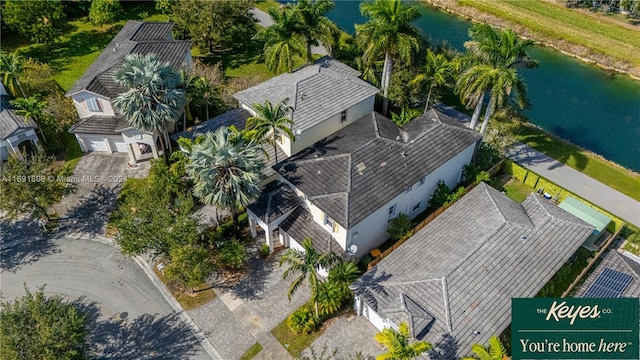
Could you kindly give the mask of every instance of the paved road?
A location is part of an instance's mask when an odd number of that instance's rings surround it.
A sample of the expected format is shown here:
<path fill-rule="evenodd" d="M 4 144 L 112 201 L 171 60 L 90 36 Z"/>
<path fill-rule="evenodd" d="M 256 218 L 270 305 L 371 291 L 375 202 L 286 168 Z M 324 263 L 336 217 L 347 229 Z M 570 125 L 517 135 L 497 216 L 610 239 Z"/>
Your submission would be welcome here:
<path fill-rule="evenodd" d="M 636 226 L 640 226 L 640 202 L 633 199 L 608 186 L 593 179 L 568 166 L 561 163 L 534 149 L 523 144 L 518 144 L 508 156 L 519 164 L 531 170 L 609 212 L 623 219 Z"/>
<path fill-rule="evenodd" d="M 13 246 L 4 247 L 2 251 L 2 266 L 0 290 L 4 300 L 11 300 L 24 294 L 23 283 L 31 290 L 46 284 L 45 293 L 49 295 L 57 294 L 76 302 L 90 314 L 93 332 L 90 339 L 96 358 L 109 359 L 209 359 L 196 338 L 165 300 L 140 267 L 129 257 L 125 257 L 114 247 L 90 240 L 63 237 L 54 239 L 31 238 Z"/>

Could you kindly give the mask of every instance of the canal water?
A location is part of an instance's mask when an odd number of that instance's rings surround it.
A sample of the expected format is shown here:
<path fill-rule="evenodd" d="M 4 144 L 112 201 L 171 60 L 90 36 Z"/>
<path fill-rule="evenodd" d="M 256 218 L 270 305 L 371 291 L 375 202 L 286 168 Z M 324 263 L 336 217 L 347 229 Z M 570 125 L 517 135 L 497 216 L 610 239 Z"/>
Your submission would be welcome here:
<path fill-rule="evenodd" d="M 640 172 L 640 82 L 623 75 L 610 76 L 602 70 L 547 48 L 536 46 L 531 52 L 531 56 L 541 63 L 537 69 L 519 71 L 527 85 L 531 108 L 525 111 L 531 122 L 541 127 L 546 131 L 577 144 L 625 167 Z M 422 17 L 414 24 L 435 43 L 446 41 L 454 48 L 463 50 L 463 43 L 469 39 L 467 33 L 471 23 L 458 17 L 422 4 L 418 4 Z M 354 34 L 354 25 L 367 21 L 360 14 L 358 1 L 334 1 L 337 7 L 327 16 L 347 32 Z"/>

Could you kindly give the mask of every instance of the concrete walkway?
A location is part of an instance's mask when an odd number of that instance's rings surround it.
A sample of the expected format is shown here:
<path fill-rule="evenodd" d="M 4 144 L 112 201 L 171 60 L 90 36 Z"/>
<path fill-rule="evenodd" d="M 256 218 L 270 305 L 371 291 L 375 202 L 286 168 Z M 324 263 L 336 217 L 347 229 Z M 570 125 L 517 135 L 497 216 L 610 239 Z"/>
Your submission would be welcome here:
<path fill-rule="evenodd" d="M 570 167 L 565 165 L 534 149 L 524 144 L 518 144 L 508 154 L 509 158 L 530 170 L 540 175 L 596 205 L 636 226 L 640 226 L 640 202 L 633 199 L 606 185 L 593 179 Z"/>

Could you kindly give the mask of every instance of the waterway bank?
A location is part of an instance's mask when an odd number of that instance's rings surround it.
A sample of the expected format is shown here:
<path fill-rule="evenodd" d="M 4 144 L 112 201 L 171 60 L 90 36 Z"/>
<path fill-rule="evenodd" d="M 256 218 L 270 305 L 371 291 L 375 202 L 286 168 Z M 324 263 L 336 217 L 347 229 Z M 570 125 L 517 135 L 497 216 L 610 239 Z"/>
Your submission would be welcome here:
<path fill-rule="evenodd" d="M 640 80 L 640 67 L 627 61 L 621 60 L 605 54 L 600 54 L 588 47 L 570 42 L 563 39 L 555 39 L 509 19 L 485 12 L 474 7 L 461 5 L 457 0 L 419 0 L 419 1 L 436 7 L 472 22 L 485 22 L 503 28 L 510 28 L 517 32 L 521 37 L 533 40 L 540 45 L 551 48 L 566 55 L 587 63 L 597 66 L 607 71 L 625 74 L 637 80 Z"/>

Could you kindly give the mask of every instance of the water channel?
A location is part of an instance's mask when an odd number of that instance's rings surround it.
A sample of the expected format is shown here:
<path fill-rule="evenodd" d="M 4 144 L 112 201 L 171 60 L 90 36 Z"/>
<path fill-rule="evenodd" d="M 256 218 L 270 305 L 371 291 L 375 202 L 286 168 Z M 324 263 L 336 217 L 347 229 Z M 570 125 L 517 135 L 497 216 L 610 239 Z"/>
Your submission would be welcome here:
<path fill-rule="evenodd" d="M 640 82 L 623 75 L 610 76 L 603 70 L 547 48 L 536 46 L 531 52 L 531 56 L 540 62 L 539 68 L 531 70 L 521 70 L 520 73 L 527 85 L 531 108 L 525 111 L 531 122 L 539 126 L 548 132 L 570 141 L 636 172 L 640 172 Z M 468 40 L 467 32 L 472 23 L 460 18 L 424 4 L 418 4 L 422 17 L 414 24 L 435 43 L 446 41 L 456 49 L 463 50 L 463 43 Z M 327 16 L 345 31 L 354 34 L 354 25 L 367 21 L 360 14 L 358 1 L 334 1 L 337 7 Z"/>

